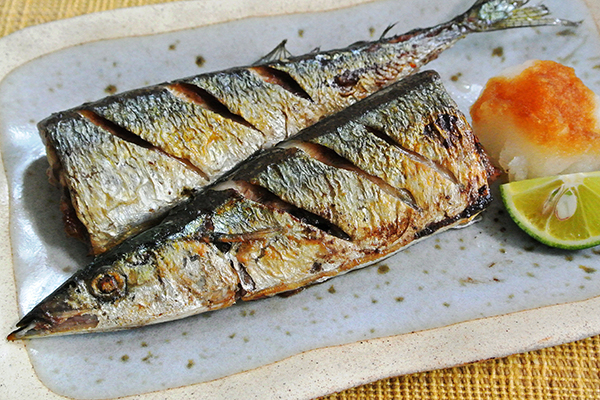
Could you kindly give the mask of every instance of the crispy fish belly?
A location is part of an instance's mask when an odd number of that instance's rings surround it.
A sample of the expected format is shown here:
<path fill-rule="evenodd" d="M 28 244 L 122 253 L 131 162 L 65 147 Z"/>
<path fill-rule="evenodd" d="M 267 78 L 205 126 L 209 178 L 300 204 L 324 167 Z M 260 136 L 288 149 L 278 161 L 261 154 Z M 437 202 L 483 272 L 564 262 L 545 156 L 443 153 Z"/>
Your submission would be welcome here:
<path fill-rule="evenodd" d="M 258 150 L 278 143 L 319 120 L 340 110 L 415 71 L 469 33 L 525 26 L 571 24 L 567 21 L 546 17 L 547 11 L 543 6 L 523 7 L 527 0 L 518 3 L 506 0 L 479 0 L 467 12 L 446 23 L 371 42 L 359 42 L 347 48 L 280 60 L 264 59 L 257 65 L 201 75 L 113 96 L 53 115 L 38 125 L 47 149 L 51 179 L 64 190 L 62 206 L 68 233 L 90 242 L 93 254 L 98 254 L 155 223 L 173 206 L 184 199 L 189 191 L 211 183 Z"/>
<path fill-rule="evenodd" d="M 229 306 L 239 299 L 252 300 L 300 288 L 382 259 L 422 238 L 448 227 L 467 222 L 483 210 L 491 200 L 488 178 L 491 172 L 488 160 L 464 117 L 444 89 L 436 72 L 428 71 L 410 77 L 300 132 L 297 136 L 251 158 L 214 184 L 192 194 L 189 200 L 174 208 L 162 222 L 99 256 L 89 265 L 78 272 L 25 316 L 8 339 L 121 329 L 169 320 Z"/>

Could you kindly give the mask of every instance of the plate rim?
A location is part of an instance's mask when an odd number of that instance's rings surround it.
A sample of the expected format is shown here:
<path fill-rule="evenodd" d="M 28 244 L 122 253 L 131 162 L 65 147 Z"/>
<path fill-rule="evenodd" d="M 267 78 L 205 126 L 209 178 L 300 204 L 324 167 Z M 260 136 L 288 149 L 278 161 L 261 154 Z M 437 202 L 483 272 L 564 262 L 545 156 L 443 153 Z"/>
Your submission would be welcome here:
<path fill-rule="evenodd" d="M 313 398 L 388 377 L 449 367 L 554 346 L 600 334 L 600 295 L 585 300 L 537 308 L 491 317 L 476 319 L 432 329 L 310 350 L 258 368 L 206 382 L 123 398 L 134 400 L 160 400 L 167 394 L 172 398 L 211 398 L 226 396 L 231 399 L 267 398 L 277 394 L 281 399 Z M 244 18 L 311 12 L 320 12 L 368 3 L 376 0 L 308 0 L 265 2 L 258 0 L 187 0 L 104 11 L 29 27 L 0 38 L 0 83 L 15 69 L 38 57 L 66 48 L 95 41 L 172 32 Z M 51 391 L 36 376 L 24 343 L 12 343 L 3 338 L 0 344 L 0 356 L 8 366 L 0 379 L 0 391 L 10 399 L 33 395 L 41 399 L 65 399 Z M 0 307 L 0 333 L 7 334 L 19 316 L 10 242 L 9 211 L 9 196 L 6 173 L 0 175 Z M 600 1 L 584 0 L 596 24 L 600 28 Z M 0 170 L 4 171 L 3 161 L 0 157 Z M 185 21 L 176 15 L 187 15 Z M 159 22 L 148 25 L 148 19 Z"/>

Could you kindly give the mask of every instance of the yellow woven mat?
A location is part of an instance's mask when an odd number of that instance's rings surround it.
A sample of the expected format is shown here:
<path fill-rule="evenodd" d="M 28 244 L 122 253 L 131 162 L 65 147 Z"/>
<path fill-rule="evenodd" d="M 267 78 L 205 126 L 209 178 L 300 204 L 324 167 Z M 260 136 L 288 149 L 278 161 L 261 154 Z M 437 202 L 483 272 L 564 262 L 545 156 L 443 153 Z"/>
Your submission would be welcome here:
<path fill-rule="evenodd" d="M 486 361 L 453 368 L 386 379 L 370 384 L 351 389 L 323 398 L 327 400 L 386 400 L 390 399 L 433 400 L 465 400 L 488 399 L 517 400 L 600 399 L 600 337 L 594 337 L 582 341 L 499 359 Z"/>
<path fill-rule="evenodd" d="M 328 400 L 345 400 L 432 399 L 455 399 L 459 400 L 492 399 L 531 400 L 554 399 L 600 399 L 600 336 L 573 343 L 495 360 L 491 360 L 448 369 L 391 378 L 354 388 L 322 398 Z M 165 0 L 0 0 L 0 37 L 28 26 L 104 10 L 165 2 Z"/>

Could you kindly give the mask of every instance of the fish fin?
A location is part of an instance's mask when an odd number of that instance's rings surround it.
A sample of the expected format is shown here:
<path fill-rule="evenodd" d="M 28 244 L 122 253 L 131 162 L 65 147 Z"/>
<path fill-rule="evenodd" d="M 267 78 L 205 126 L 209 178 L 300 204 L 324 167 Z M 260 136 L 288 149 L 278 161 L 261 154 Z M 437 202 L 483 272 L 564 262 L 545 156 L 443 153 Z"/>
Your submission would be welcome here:
<path fill-rule="evenodd" d="M 298 294 L 306 289 L 306 287 L 301 287 L 299 288 L 279 293 L 276 295 L 283 298 L 287 298 L 295 295 Z"/>
<path fill-rule="evenodd" d="M 479 32 L 522 27 L 543 26 L 551 25 L 572 26 L 577 26 L 581 23 L 562 19 L 550 17 L 550 11 L 545 5 L 540 5 L 525 7 L 529 0 L 478 0 L 467 12 L 457 18 L 458 22 L 470 31 Z"/>
<path fill-rule="evenodd" d="M 396 26 L 397 22 L 395 23 L 389 24 L 384 30 L 381 35 L 379 40 L 383 40 L 385 37 L 389 32 L 392 29 Z"/>
<path fill-rule="evenodd" d="M 288 51 L 286 47 L 287 39 L 285 39 L 277 45 L 273 50 L 261 58 L 252 65 L 258 65 L 265 64 L 277 61 L 284 61 L 292 57 L 292 54 Z"/>

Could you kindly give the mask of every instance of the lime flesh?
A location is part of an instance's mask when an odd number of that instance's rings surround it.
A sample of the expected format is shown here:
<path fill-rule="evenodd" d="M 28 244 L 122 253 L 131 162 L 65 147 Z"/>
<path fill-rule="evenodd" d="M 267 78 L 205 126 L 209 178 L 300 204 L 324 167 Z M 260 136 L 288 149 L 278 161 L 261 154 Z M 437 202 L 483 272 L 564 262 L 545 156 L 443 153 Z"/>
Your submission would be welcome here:
<path fill-rule="evenodd" d="M 510 215 L 520 228 L 539 241 L 549 246 L 567 249 L 580 249 L 592 247 L 600 244 L 600 171 L 530 179 L 512 182 L 500 186 L 501 197 Z"/>

